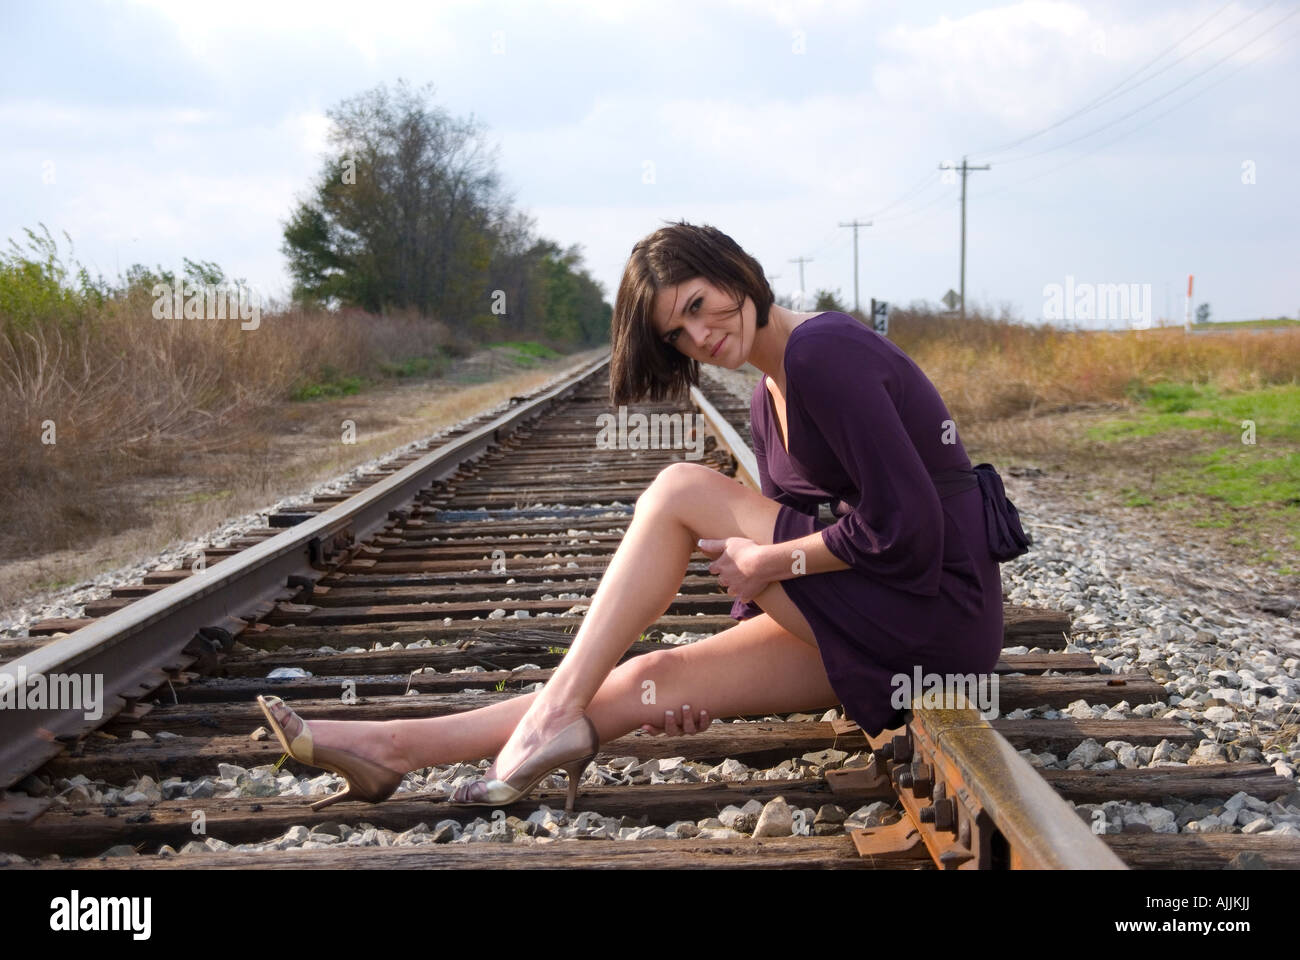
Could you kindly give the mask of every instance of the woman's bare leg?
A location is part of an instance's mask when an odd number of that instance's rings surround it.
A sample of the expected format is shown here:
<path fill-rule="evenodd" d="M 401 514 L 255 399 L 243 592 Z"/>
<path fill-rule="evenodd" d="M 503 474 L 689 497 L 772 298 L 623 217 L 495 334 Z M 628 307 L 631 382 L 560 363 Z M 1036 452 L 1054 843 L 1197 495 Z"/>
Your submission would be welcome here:
<path fill-rule="evenodd" d="M 828 682 L 818 650 L 784 629 L 765 613 L 700 641 L 633 658 L 612 670 L 585 710 L 605 743 L 650 723 L 661 727 L 665 710 L 707 710 L 711 717 L 808 710 L 836 705 L 838 698 Z M 496 755 L 539 694 L 531 693 L 469 712 L 424 719 L 364 722 L 311 720 L 313 735 L 319 743 L 328 736 L 329 728 L 346 726 L 367 739 L 367 755 L 392 769 L 408 770 Z"/>
<path fill-rule="evenodd" d="M 697 682 L 677 679 L 681 692 L 645 705 L 639 685 L 634 691 L 616 684 L 606 698 L 597 699 L 618 660 L 637 637 L 666 610 L 679 587 L 696 539 L 740 536 L 770 544 L 779 504 L 700 464 L 678 463 L 665 468 L 638 500 L 632 522 L 601 581 L 571 649 L 542 691 L 462 714 L 423 720 L 378 722 L 312 721 L 312 731 L 318 742 L 353 750 L 396 770 L 494 755 L 496 776 L 507 775 L 524 756 L 586 710 L 604 739 L 619 736 L 646 723 L 661 725 L 664 711 L 685 705 L 708 708 L 711 716 L 811 707 L 838 701 L 829 687 L 810 626 L 778 582 L 770 584 L 754 599 L 765 612 L 712 638 L 675 650 L 636 659 L 616 670 L 667 658 L 669 673 L 687 652 L 724 651 L 697 664 L 702 670 Z M 755 635 L 773 643 L 773 655 L 792 661 L 754 673 L 748 669 L 756 654 L 749 645 Z M 820 702 L 788 707 L 780 705 L 805 693 L 810 682 Z M 794 669 L 792 689 L 772 679 Z M 744 658 L 728 652 L 742 646 L 746 651 Z M 802 642 L 803 649 L 789 647 L 788 639 Z"/>
<path fill-rule="evenodd" d="M 492 764 L 490 776 L 505 779 L 527 756 L 580 717 L 631 643 L 667 609 L 678 590 L 697 539 L 739 536 L 770 544 L 779 504 L 703 465 L 681 462 L 665 467 L 637 500 L 633 520 L 602 578 L 574 642 L 550 680 L 530 704 Z M 815 643 L 811 628 L 777 581 L 755 598 L 762 608 L 788 632 L 811 645 Z"/>

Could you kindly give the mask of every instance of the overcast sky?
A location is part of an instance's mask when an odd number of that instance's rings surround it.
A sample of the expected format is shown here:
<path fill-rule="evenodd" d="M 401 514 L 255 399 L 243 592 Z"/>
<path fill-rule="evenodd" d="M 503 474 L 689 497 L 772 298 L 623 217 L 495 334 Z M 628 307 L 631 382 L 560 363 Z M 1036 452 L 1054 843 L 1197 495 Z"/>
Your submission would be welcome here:
<path fill-rule="evenodd" d="M 797 257 L 808 257 L 805 285 L 853 295 L 853 231 L 837 225 L 855 218 L 875 220 L 859 232 L 861 299 L 936 300 L 959 283 L 959 178 L 945 184 L 942 162 L 990 163 L 968 179 L 967 299 L 1036 322 L 1050 306 L 1049 285 L 1150 284 L 1153 320 L 1170 313 L 1181 322 L 1187 274 L 1196 274 L 1194 303 L 1210 302 L 1215 320 L 1298 314 L 1300 305 L 1296 244 L 1300 6 L 1296 2 L 992 3 L 557 0 L 553 2 L 433 3 L 146 0 L 139 2 L 0 2 L 0 240 L 40 223 L 74 238 L 76 258 L 112 277 L 132 263 L 178 265 L 182 256 L 213 261 L 272 296 L 288 293 L 281 226 L 320 168 L 329 106 L 383 82 L 433 83 L 440 106 L 486 123 L 506 185 L 543 234 L 566 246 L 577 243 L 610 302 L 632 244 L 670 219 L 714 224 L 757 256 L 780 294 L 799 288 Z M 1124 327 L 1121 318 L 1079 324 Z"/>

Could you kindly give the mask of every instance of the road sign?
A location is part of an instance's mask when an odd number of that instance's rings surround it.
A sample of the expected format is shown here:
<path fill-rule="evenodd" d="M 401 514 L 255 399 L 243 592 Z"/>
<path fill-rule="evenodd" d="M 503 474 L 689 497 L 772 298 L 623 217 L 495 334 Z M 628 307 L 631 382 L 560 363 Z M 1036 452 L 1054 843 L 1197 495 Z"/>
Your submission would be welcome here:
<path fill-rule="evenodd" d="M 885 301 L 878 301 L 872 297 L 871 302 L 871 312 L 873 328 L 876 332 L 883 336 L 888 336 L 888 326 L 889 304 Z"/>

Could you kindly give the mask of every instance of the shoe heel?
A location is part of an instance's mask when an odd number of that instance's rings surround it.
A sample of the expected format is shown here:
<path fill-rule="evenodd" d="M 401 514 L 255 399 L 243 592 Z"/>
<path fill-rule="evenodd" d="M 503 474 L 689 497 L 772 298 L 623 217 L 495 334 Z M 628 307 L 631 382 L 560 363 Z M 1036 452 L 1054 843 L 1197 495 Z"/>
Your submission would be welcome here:
<path fill-rule="evenodd" d="M 352 788 L 350 783 L 343 790 L 320 800 L 313 802 L 309 807 L 314 811 L 319 810 L 341 801 L 352 798 Z"/>
<path fill-rule="evenodd" d="M 569 764 L 564 767 L 566 774 L 568 791 L 565 809 L 566 814 L 572 814 L 576 803 L 579 781 L 586 768 L 594 759 L 597 754 L 593 754 L 587 757 Z"/>

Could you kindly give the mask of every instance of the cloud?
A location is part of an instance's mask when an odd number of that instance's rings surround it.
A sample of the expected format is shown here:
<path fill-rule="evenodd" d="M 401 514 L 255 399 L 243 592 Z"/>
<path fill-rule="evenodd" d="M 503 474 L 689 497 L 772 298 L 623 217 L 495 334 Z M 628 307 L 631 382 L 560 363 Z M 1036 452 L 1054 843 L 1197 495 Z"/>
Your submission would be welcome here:
<path fill-rule="evenodd" d="M 1133 93 L 1116 100 L 1115 111 L 1123 112 L 1151 99 L 1244 44 L 1269 26 L 1269 15 L 1245 20 L 1251 9 L 1235 5 L 1209 18 L 1206 8 L 1144 11 L 1132 20 L 1093 12 L 1065 0 L 1027 0 L 951 19 L 946 16 L 920 26 L 897 24 L 879 38 L 887 59 L 873 68 L 873 84 L 884 102 L 917 106 L 936 112 L 952 112 L 992 121 L 1011 129 L 1026 129 L 1047 123 L 1104 92 L 1137 71 L 1179 39 L 1192 34 L 1146 73 L 1139 74 Z M 1268 43 L 1264 40 L 1233 56 L 1223 67 L 1255 57 Z M 1157 71 L 1185 56 L 1183 61 L 1156 77 Z"/>

